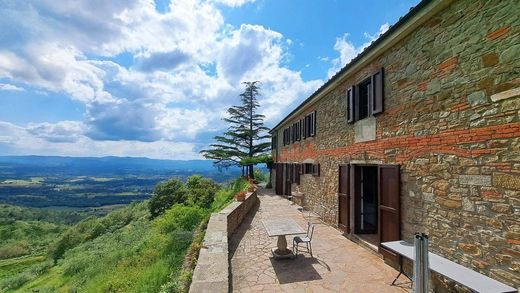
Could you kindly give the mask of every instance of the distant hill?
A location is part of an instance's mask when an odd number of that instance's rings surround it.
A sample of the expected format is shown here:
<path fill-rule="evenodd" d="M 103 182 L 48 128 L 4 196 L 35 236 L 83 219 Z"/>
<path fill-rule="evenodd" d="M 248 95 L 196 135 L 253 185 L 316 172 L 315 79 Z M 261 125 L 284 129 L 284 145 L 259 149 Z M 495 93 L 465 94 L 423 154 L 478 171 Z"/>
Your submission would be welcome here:
<path fill-rule="evenodd" d="M 128 157 L 116 157 L 112 156 L 104 157 L 72 157 L 50 156 L 0 156 L 0 167 L 16 167 L 16 169 L 29 169 L 33 170 L 38 169 L 45 172 L 64 172 L 70 174 L 114 174 L 137 173 L 151 173 L 159 171 L 172 171 L 181 170 L 184 172 L 191 172 L 195 173 L 200 172 L 204 173 L 211 172 L 217 172 L 217 169 L 213 166 L 213 162 L 209 160 L 159 160 L 146 158 Z"/>

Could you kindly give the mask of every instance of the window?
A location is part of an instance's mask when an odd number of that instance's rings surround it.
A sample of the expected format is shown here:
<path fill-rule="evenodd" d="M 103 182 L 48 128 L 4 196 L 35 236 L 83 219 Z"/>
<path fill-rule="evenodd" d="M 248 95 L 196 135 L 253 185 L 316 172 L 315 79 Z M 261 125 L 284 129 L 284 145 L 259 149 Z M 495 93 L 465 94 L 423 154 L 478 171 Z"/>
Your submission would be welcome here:
<path fill-rule="evenodd" d="M 293 123 L 292 128 L 292 142 L 299 141 L 301 140 L 301 134 L 300 127 L 301 129 L 300 122 L 300 121 Z"/>
<path fill-rule="evenodd" d="M 315 176 L 320 176 L 320 164 L 313 164 L 312 167 L 312 175 Z"/>
<path fill-rule="evenodd" d="M 304 164 L 303 165 L 303 174 L 312 174 L 313 172 L 313 164 L 311 163 L 306 163 Z"/>
<path fill-rule="evenodd" d="M 304 119 L 304 138 L 311 137 L 315 136 L 316 132 L 316 111 L 314 111 L 306 116 Z"/>
<path fill-rule="evenodd" d="M 370 112 L 370 100 L 371 90 L 370 92 L 371 86 L 371 79 L 368 79 L 360 84 L 359 86 L 358 84 L 358 105 L 359 105 L 357 113 L 358 115 L 357 120 L 361 120 L 368 117 Z"/>
<path fill-rule="evenodd" d="M 271 145 L 271 149 L 274 150 L 277 148 L 277 137 L 278 136 L 274 135 L 272 137 Z"/>
<path fill-rule="evenodd" d="M 289 145 L 291 142 L 291 137 L 290 137 L 291 135 L 290 128 L 286 128 L 285 130 L 284 128 L 283 135 L 283 143 L 284 147 L 285 145 Z"/>
<path fill-rule="evenodd" d="M 316 132 L 316 111 L 315 111 L 310 114 L 311 117 L 310 136 L 315 136 Z"/>
<path fill-rule="evenodd" d="M 362 82 L 347 89 L 347 122 L 351 123 L 383 112 L 384 108 L 384 72 L 382 67 L 380 70 Z"/>

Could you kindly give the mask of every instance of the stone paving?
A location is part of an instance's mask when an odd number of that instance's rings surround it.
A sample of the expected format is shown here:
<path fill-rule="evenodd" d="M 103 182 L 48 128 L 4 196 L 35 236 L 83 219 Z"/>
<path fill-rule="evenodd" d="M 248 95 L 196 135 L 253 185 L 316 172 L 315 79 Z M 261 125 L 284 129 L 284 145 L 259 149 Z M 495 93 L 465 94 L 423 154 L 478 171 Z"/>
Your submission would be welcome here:
<path fill-rule="evenodd" d="M 410 284 L 405 284 L 400 287 L 389 285 L 397 274 L 396 270 L 385 264 L 379 257 L 346 238 L 335 228 L 323 224 L 316 220 L 312 220 L 315 225 L 315 233 L 312 241 L 314 259 L 307 253 L 300 254 L 296 259 L 274 260 L 271 253 L 271 248 L 276 247 L 276 237 L 270 238 L 267 234 L 262 224 L 262 219 L 285 218 L 294 219 L 301 227 L 306 228 L 306 221 L 302 216 L 296 205 L 282 197 L 274 195 L 271 190 L 261 189 L 259 195 L 260 204 L 253 209 L 233 235 L 230 242 L 230 248 L 232 287 L 233 292 L 409 292 Z M 287 236 L 288 245 L 292 248 L 292 236 Z M 403 276 L 399 281 L 403 282 L 407 281 Z"/>

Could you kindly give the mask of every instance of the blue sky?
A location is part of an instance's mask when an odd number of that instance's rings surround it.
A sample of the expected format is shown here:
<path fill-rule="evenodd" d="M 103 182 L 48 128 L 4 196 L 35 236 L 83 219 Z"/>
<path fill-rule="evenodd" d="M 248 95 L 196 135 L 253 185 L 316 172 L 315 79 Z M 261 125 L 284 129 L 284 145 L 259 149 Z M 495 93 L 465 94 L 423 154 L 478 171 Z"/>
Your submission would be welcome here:
<path fill-rule="evenodd" d="M 350 1 L 328 0 L 319 1 L 215 0 L 170 0 L 58 1 L 8 1 L 0 6 L 0 154 L 6 155 L 137 156 L 167 159 L 199 159 L 198 151 L 206 147 L 214 135 L 220 133 L 226 126 L 221 119 L 229 106 L 237 103 L 242 81 L 262 81 L 261 111 L 267 116 L 266 123 L 269 127 L 275 124 L 410 9 L 419 1 Z"/>

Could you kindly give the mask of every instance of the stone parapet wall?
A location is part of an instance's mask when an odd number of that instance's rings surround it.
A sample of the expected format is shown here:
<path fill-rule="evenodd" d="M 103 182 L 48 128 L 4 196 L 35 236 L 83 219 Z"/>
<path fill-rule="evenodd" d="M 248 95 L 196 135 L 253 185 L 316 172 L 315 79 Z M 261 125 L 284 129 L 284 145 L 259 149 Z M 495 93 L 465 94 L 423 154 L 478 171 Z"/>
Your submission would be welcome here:
<path fill-rule="evenodd" d="M 258 201 L 257 191 L 246 193 L 246 199 L 240 202 L 234 201 L 221 211 L 211 215 L 206 231 L 202 248 L 200 252 L 194 272 L 189 292 L 198 293 L 229 292 L 229 274 L 230 270 L 229 259 L 228 242 L 229 238 L 235 230 L 241 223 L 245 216 Z"/>
<path fill-rule="evenodd" d="M 401 169 L 401 239 L 411 241 L 415 231 L 429 233 L 431 250 L 460 264 L 512 286 L 520 286 L 520 43 L 520 20 L 518 16 L 518 1 L 508 0 L 476 1 L 462 0 L 456 1 L 420 26 L 409 35 L 361 69 L 347 77 L 304 112 L 317 111 L 317 125 L 316 136 L 287 146 L 278 145 L 277 162 L 295 163 L 311 160 L 321 165 L 320 176 L 303 175 L 300 185 L 293 184 L 292 190 L 304 193 L 308 204 L 312 206 L 321 205 L 326 207 L 324 220 L 334 225 L 338 224 L 338 166 L 345 163 L 368 164 L 399 164 Z M 361 142 L 356 141 L 356 124 L 347 124 L 346 90 L 382 67 L 385 71 L 385 111 L 375 117 L 375 139 Z M 281 138 L 281 131 L 302 117 L 296 117 L 282 125 L 276 135 Z"/>

